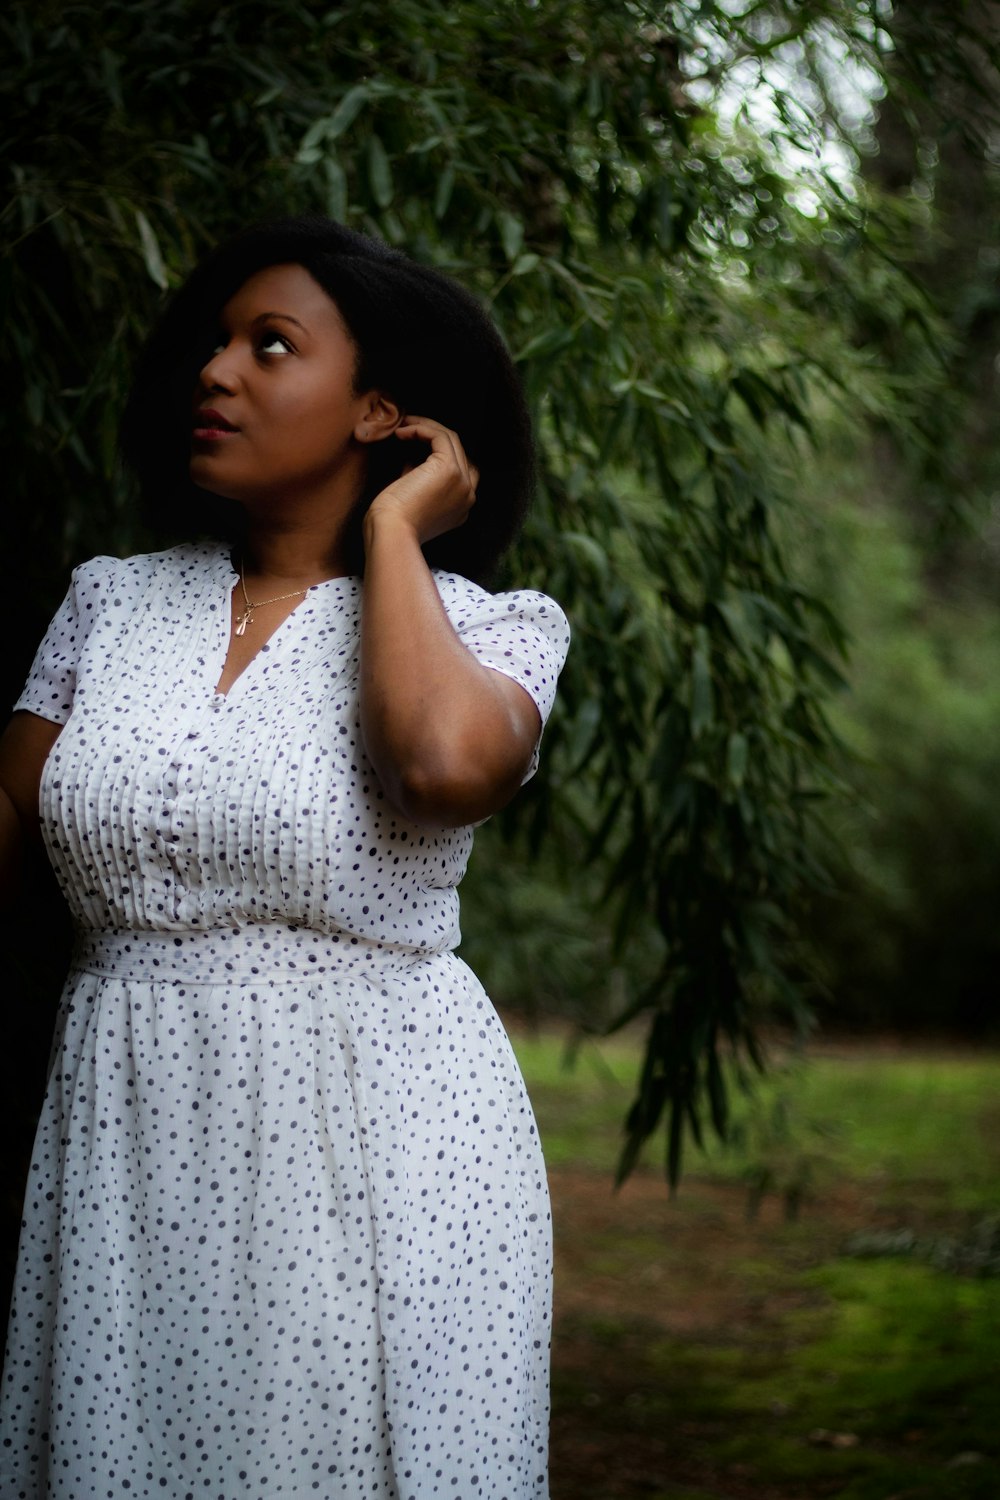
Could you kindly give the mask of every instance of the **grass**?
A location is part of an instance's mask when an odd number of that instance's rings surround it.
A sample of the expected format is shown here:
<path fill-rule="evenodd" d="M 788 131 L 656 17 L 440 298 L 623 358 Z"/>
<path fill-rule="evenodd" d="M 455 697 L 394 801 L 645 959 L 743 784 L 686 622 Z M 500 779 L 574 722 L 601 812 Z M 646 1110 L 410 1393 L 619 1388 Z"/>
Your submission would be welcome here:
<path fill-rule="evenodd" d="M 584 1046 L 573 1069 L 564 1067 L 565 1043 L 552 1036 L 515 1036 L 514 1041 L 532 1096 L 551 1170 L 557 1255 L 557 1291 L 554 1345 L 553 1500 L 613 1500 L 632 1495 L 675 1500 L 988 1500 L 1000 1493 L 1000 1056 L 849 1048 L 783 1063 L 753 1101 L 739 1100 L 732 1146 L 691 1155 L 679 1196 L 672 1202 L 652 1161 L 616 1196 L 609 1184 L 639 1050 L 627 1041 Z M 756 1186 L 756 1218 L 747 1215 Z"/>
<path fill-rule="evenodd" d="M 747 1179 L 766 1159 L 776 1171 L 808 1158 L 819 1177 L 833 1181 L 844 1176 L 882 1186 L 887 1196 L 932 1184 L 930 1196 L 942 1208 L 974 1210 L 996 1204 L 1000 1172 L 1000 1056 L 935 1056 L 929 1053 L 862 1055 L 853 1048 L 848 1056 L 779 1056 L 768 1076 L 754 1081 L 752 1095 L 734 1094 L 731 1148 L 709 1141 L 705 1152 L 689 1151 L 688 1170 L 720 1180 Z M 621 1147 L 621 1125 L 638 1070 L 640 1054 L 637 1042 L 615 1038 L 602 1042 L 586 1040 L 576 1047 L 560 1037 L 531 1033 L 512 1038 L 533 1101 L 550 1166 L 589 1166 L 602 1173 L 614 1169 Z M 655 1146 L 646 1150 L 646 1164 L 654 1163 Z"/>
<path fill-rule="evenodd" d="M 636 1043 L 612 1039 L 599 1043 L 586 1041 L 576 1047 L 551 1034 L 514 1033 L 512 1040 L 543 1136 L 546 1158 L 550 1166 L 573 1165 L 590 1167 L 604 1174 L 614 1170 L 620 1148 L 620 1129 L 638 1065 Z"/>

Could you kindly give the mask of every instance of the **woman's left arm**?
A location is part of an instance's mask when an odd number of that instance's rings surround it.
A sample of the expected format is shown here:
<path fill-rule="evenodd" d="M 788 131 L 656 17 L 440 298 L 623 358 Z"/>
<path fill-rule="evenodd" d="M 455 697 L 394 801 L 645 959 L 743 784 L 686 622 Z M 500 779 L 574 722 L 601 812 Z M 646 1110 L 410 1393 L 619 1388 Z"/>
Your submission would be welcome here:
<path fill-rule="evenodd" d="M 541 727 L 540 714 L 529 694 L 508 676 L 480 664 L 460 640 L 449 619 L 421 549 L 422 544 L 462 523 L 474 502 L 477 476 L 454 433 L 435 422 L 412 417 L 397 429 L 397 438 L 430 442 L 431 455 L 378 495 L 365 517 L 365 567 L 361 637 L 361 724 L 366 750 L 389 800 L 407 819 L 420 823 L 457 826 L 485 819 L 512 798 L 527 771 Z"/>

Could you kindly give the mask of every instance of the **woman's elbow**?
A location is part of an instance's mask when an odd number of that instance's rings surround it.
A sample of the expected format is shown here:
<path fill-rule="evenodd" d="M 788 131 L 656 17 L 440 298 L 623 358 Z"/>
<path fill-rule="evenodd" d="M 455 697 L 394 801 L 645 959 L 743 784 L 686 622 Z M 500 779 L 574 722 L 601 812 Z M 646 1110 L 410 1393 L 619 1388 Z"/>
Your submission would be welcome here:
<path fill-rule="evenodd" d="M 477 822 L 496 812 L 510 801 L 520 786 L 530 761 L 531 746 L 520 753 L 499 757 L 484 754 L 481 748 L 464 754 L 458 753 L 412 756 L 399 766 L 386 789 L 390 800 L 407 820 L 422 825 L 455 827 Z"/>

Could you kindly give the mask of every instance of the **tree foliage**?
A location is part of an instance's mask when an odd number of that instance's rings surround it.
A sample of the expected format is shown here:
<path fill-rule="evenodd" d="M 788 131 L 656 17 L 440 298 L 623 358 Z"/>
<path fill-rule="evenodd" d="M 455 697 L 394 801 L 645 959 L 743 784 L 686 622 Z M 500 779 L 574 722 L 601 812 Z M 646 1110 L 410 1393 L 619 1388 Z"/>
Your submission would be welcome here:
<path fill-rule="evenodd" d="M 825 515 L 825 546 L 840 613 L 863 647 L 851 653 L 850 692 L 832 706 L 833 717 L 853 753 L 843 772 L 852 792 L 830 809 L 828 823 L 837 836 L 830 857 L 833 890 L 813 903 L 802 924 L 822 982 L 817 1007 L 840 1027 L 997 1037 L 1000 1027 L 996 974 L 1000 953 L 995 894 L 1000 873 L 1000 790 L 997 786 L 995 749 L 1000 723 L 1000 613 L 995 599 L 968 586 L 958 597 L 951 579 L 943 591 L 927 565 L 926 537 L 907 490 L 887 503 L 876 498 L 879 481 L 854 448 L 832 465 L 838 484 L 816 498 Z"/>
<path fill-rule="evenodd" d="M 883 74 L 890 45 L 882 0 L 761 0 L 741 6 L 697 0 L 607 6 L 596 0 L 406 0 L 195 5 L 188 0 L 13 4 L 2 17 L 9 201 L 3 216 L 7 388 L 18 392 L 1 416 L 15 479 L 7 549 L 22 590 L 14 605 L 26 631 L 12 686 L 61 588 L 67 564 L 95 551 L 147 545 L 115 453 L 115 426 L 132 357 L 163 296 L 207 246 L 254 217 L 309 206 L 373 232 L 458 275 L 489 303 L 523 371 L 541 445 L 538 502 L 510 575 L 552 591 L 567 606 L 576 635 L 541 779 L 512 815 L 515 834 L 536 842 L 550 826 L 572 827 L 578 857 L 596 870 L 626 975 L 629 944 L 660 932 L 660 961 L 616 1019 L 649 1016 L 647 1061 L 628 1122 L 623 1173 L 665 1119 L 668 1175 L 677 1180 L 685 1128 L 726 1130 L 728 1071 L 760 1060 L 760 1027 L 775 1004 L 802 1017 L 787 916 L 794 894 L 823 880 L 808 827 L 830 783 L 825 705 L 845 643 L 833 613 L 801 585 L 781 543 L 783 507 L 803 506 L 811 414 L 818 392 L 915 434 L 937 389 L 941 328 L 902 261 L 907 219 L 850 178 L 848 138 L 865 129 L 864 109 L 839 97 L 837 77 Z M 772 79 L 766 122 L 738 102 L 757 77 Z M 893 359 L 857 330 L 876 323 L 899 331 Z"/>
<path fill-rule="evenodd" d="M 998 141 L 1000 7 L 990 0 L 956 7 L 941 0 L 899 0 L 887 21 L 895 46 L 888 62 L 892 82 L 871 133 L 878 149 L 863 158 L 862 171 L 912 216 L 908 272 L 927 288 L 947 326 L 948 338 L 938 344 L 945 379 L 936 406 L 928 411 L 919 443 L 902 452 L 892 430 L 877 431 L 869 444 L 840 432 L 816 498 L 823 515 L 829 572 L 820 584 L 859 643 L 849 666 L 850 693 L 833 707 L 835 721 L 856 752 L 843 771 L 851 792 L 830 813 L 838 847 L 831 863 L 833 891 L 810 906 L 805 933 L 823 979 L 820 1013 L 833 1014 L 839 1024 L 995 1035 L 1000 1017 L 995 980 L 998 942 L 994 895 L 1000 863 L 1000 819 L 993 768 L 1000 715 L 998 683 L 1000 544 L 995 521 L 1000 468 L 995 415 L 1000 386 L 1000 155 Z M 888 320 L 861 330 L 890 356 L 899 334 Z M 944 52 L 942 68 L 926 65 Z"/>
<path fill-rule="evenodd" d="M 949 326 L 946 381 L 949 396 L 929 417 L 924 445 L 902 466 L 909 489 L 911 515 L 924 533 L 927 559 L 940 585 L 948 575 L 974 577 L 995 597 L 995 562 L 988 559 L 978 534 L 1000 481 L 1000 466 L 995 439 L 995 415 L 1000 376 L 995 362 L 1000 341 L 1000 139 L 997 114 L 1000 107 L 1000 8 L 991 0 L 977 0 L 958 11 L 961 31 L 956 58 L 937 75 L 925 63 L 937 53 L 955 18 L 955 8 L 941 0 L 899 0 L 890 23 L 896 49 L 890 61 L 891 74 L 920 72 L 924 88 L 892 89 L 881 107 L 873 135 L 878 148 L 863 161 L 864 174 L 911 211 L 914 223 L 910 269 L 930 293 Z M 894 334 L 887 327 L 880 336 L 890 342 Z"/>

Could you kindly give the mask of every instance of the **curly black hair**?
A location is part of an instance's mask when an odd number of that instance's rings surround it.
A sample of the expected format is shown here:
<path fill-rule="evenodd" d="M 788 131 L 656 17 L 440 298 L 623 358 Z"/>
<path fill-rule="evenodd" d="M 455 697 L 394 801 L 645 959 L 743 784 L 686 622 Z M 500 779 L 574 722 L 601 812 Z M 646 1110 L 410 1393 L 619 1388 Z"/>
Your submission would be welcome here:
<path fill-rule="evenodd" d="M 381 389 L 406 411 L 420 412 L 455 430 L 480 474 L 476 503 L 464 525 L 429 542 L 424 549 L 428 562 L 480 582 L 488 580 L 519 530 L 533 489 L 534 453 L 531 425 L 517 371 L 497 329 L 475 297 L 446 274 L 415 262 L 396 248 L 318 215 L 306 214 L 252 225 L 208 254 L 173 297 L 140 356 L 121 428 L 121 451 L 137 477 L 153 532 L 190 536 L 209 532 L 239 543 L 244 514 L 237 504 L 195 487 L 189 477 L 192 397 L 199 372 L 213 352 L 221 309 L 251 275 L 274 264 L 299 263 L 333 299 L 357 347 L 355 392 Z M 412 459 L 412 448 L 390 440 L 370 445 L 366 485 L 348 524 L 348 562 L 353 572 L 363 573 L 362 517 L 374 498 Z"/>

